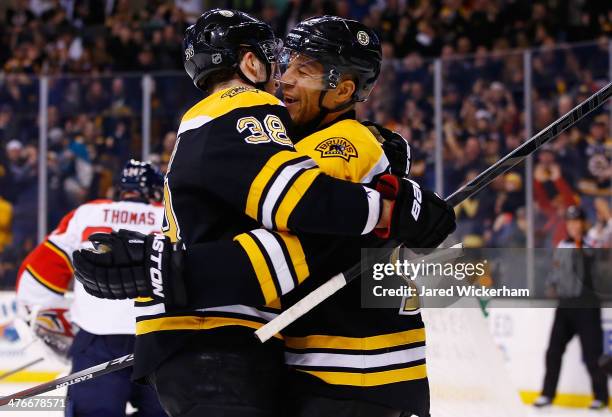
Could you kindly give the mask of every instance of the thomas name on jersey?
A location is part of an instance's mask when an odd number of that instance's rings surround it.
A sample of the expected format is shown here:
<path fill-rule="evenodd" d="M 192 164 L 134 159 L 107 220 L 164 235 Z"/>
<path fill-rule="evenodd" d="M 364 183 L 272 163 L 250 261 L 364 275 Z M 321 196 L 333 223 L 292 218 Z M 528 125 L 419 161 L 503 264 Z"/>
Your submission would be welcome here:
<path fill-rule="evenodd" d="M 156 224 L 156 214 L 153 212 L 135 212 L 122 210 L 108 209 L 103 209 L 104 218 L 104 222 L 116 224 L 135 225 L 150 225 L 152 226 Z"/>

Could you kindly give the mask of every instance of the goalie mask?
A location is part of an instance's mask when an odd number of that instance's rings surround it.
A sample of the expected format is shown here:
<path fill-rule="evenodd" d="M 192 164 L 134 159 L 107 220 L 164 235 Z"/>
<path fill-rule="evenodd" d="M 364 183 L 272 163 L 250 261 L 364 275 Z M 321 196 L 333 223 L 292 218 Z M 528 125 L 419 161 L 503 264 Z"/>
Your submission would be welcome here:
<path fill-rule="evenodd" d="M 63 362 L 67 360 L 75 335 L 79 329 L 71 322 L 68 310 L 64 308 L 43 308 L 34 310 L 31 325 L 33 332 L 44 344 L 56 358 Z"/>

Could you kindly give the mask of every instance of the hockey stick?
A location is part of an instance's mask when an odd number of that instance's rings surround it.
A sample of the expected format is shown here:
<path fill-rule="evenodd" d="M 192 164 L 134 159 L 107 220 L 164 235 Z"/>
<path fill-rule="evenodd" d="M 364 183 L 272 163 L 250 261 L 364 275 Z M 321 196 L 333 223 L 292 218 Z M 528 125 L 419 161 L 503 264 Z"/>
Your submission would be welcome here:
<path fill-rule="evenodd" d="M 460 188 L 445 199 L 448 204 L 454 207 L 481 190 L 496 178 L 521 162 L 543 145 L 574 125 L 585 116 L 603 104 L 612 95 L 612 83 L 609 83 L 594 94 L 548 126 L 481 173 L 475 178 Z M 255 334 L 262 343 L 266 341 L 335 293 L 360 275 L 361 264 L 357 264 L 346 271 L 336 275 L 271 321 L 257 330 Z M 383 247 L 398 247 L 398 242 L 390 242 Z"/>
<path fill-rule="evenodd" d="M 40 362 L 44 360 L 44 357 L 40 357 L 38 358 L 18 367 L 12 370 L 6 372 L 0 375 L 0 380 L 4 379 L 21 371 Z"/>
<path fill-rule="evenodd" d="M 117 358 L 107 362 L 99 364 L 81 371 L 36 386 L 7 396 L 0 398 L 0 406 L 8 404 L 11 400 L 28 398 L 57 389 L 90 380 L 109 373 L 131 366 L 134 360 L 133 354 L 129 354 L 122 357 Z"/>

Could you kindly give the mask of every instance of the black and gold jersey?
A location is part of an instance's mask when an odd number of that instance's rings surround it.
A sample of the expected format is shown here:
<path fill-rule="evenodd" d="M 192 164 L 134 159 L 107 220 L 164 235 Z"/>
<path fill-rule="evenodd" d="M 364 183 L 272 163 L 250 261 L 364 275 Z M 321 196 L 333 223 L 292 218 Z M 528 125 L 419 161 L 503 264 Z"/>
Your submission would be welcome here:
<path fill-rule="evenodd" d="M 233 237 L 261 226 L 272 230 L 359 236 L 372 230 L 378 220 L 381 202 L 379 194 L 360 185 L 335 179 L 323 173 L 314 160 L 295 149 L 287 131 L 290 121 L 286 108 L 276 97 L 259 90 L 243 87 L 233 87 L 211 94 L 189 110 L 182 119 L 164 183 L 164 203 L 165 213 L 162 231 L 174 241 L 182 241 L 187 248 L 198 243 L 231 241 Z M 234 303 L 195 311 L 167 313 L 163 305 L 147 300 L 137 300 L 136 351 L 135 378 L 145 376 L 174 351 L 186 343 L 183 339 L 193 332 L 222 332 L 252 339 L 251 331 L 276 316 L 273 308 L 257 308 Z"/>
<path fill-rule="evenodd" d="M 283 331 L 286 363 L 292 368 L 293 387 L 337 398 L 364 399 L 420 413 L 428 407 L 428 386 L 425 362 L 425 330 L 418 309 L 361 309 L 360 280 L 356 280 Z M 219 302 L 288 307 L 335 274 L 344 271 L 360 261 L 360 248 L 378 244 L 372 237 L 331 239 L 327 236 L 255 229 L 235 237 L 234 242 L 195 247 L 187 255 L 190 301 L 201 307 L 209 307 Z M 297 149 L 313 158 L 326 174 L 357 183 L 369 183 L 388 170 L 389 164 L 379 144 L 365 127 L 353 119 L 344 119 L 305 137 L 295 144 Z M 197 280 L 197 270 L 203 270 L 213 273 Z"/>

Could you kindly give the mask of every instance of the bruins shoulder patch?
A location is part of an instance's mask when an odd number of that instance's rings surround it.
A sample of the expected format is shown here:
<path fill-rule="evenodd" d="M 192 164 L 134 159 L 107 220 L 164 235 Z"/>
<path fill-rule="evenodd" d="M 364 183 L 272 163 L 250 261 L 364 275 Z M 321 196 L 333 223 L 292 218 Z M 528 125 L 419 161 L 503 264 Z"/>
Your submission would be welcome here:
<path fill-rule="evenodd" d="M 315 150 L 320 152 L 322 158 L 339 157 L 348 161 L 349 161 L 351 157 L 358 157 L 357 150 L 353 144 L 345 138 L 341 137 L 332 137 L 323 141 L 316 146 Z"/>
<path fill-rule="evenodd" d="M 254 88 L 243 86 L 238 86 L 236 87 L 231 88 L 222 95 L 221 98 L 233 97 L 241 93 L 248 91 L 258 92 L 260 91 Z"/>

